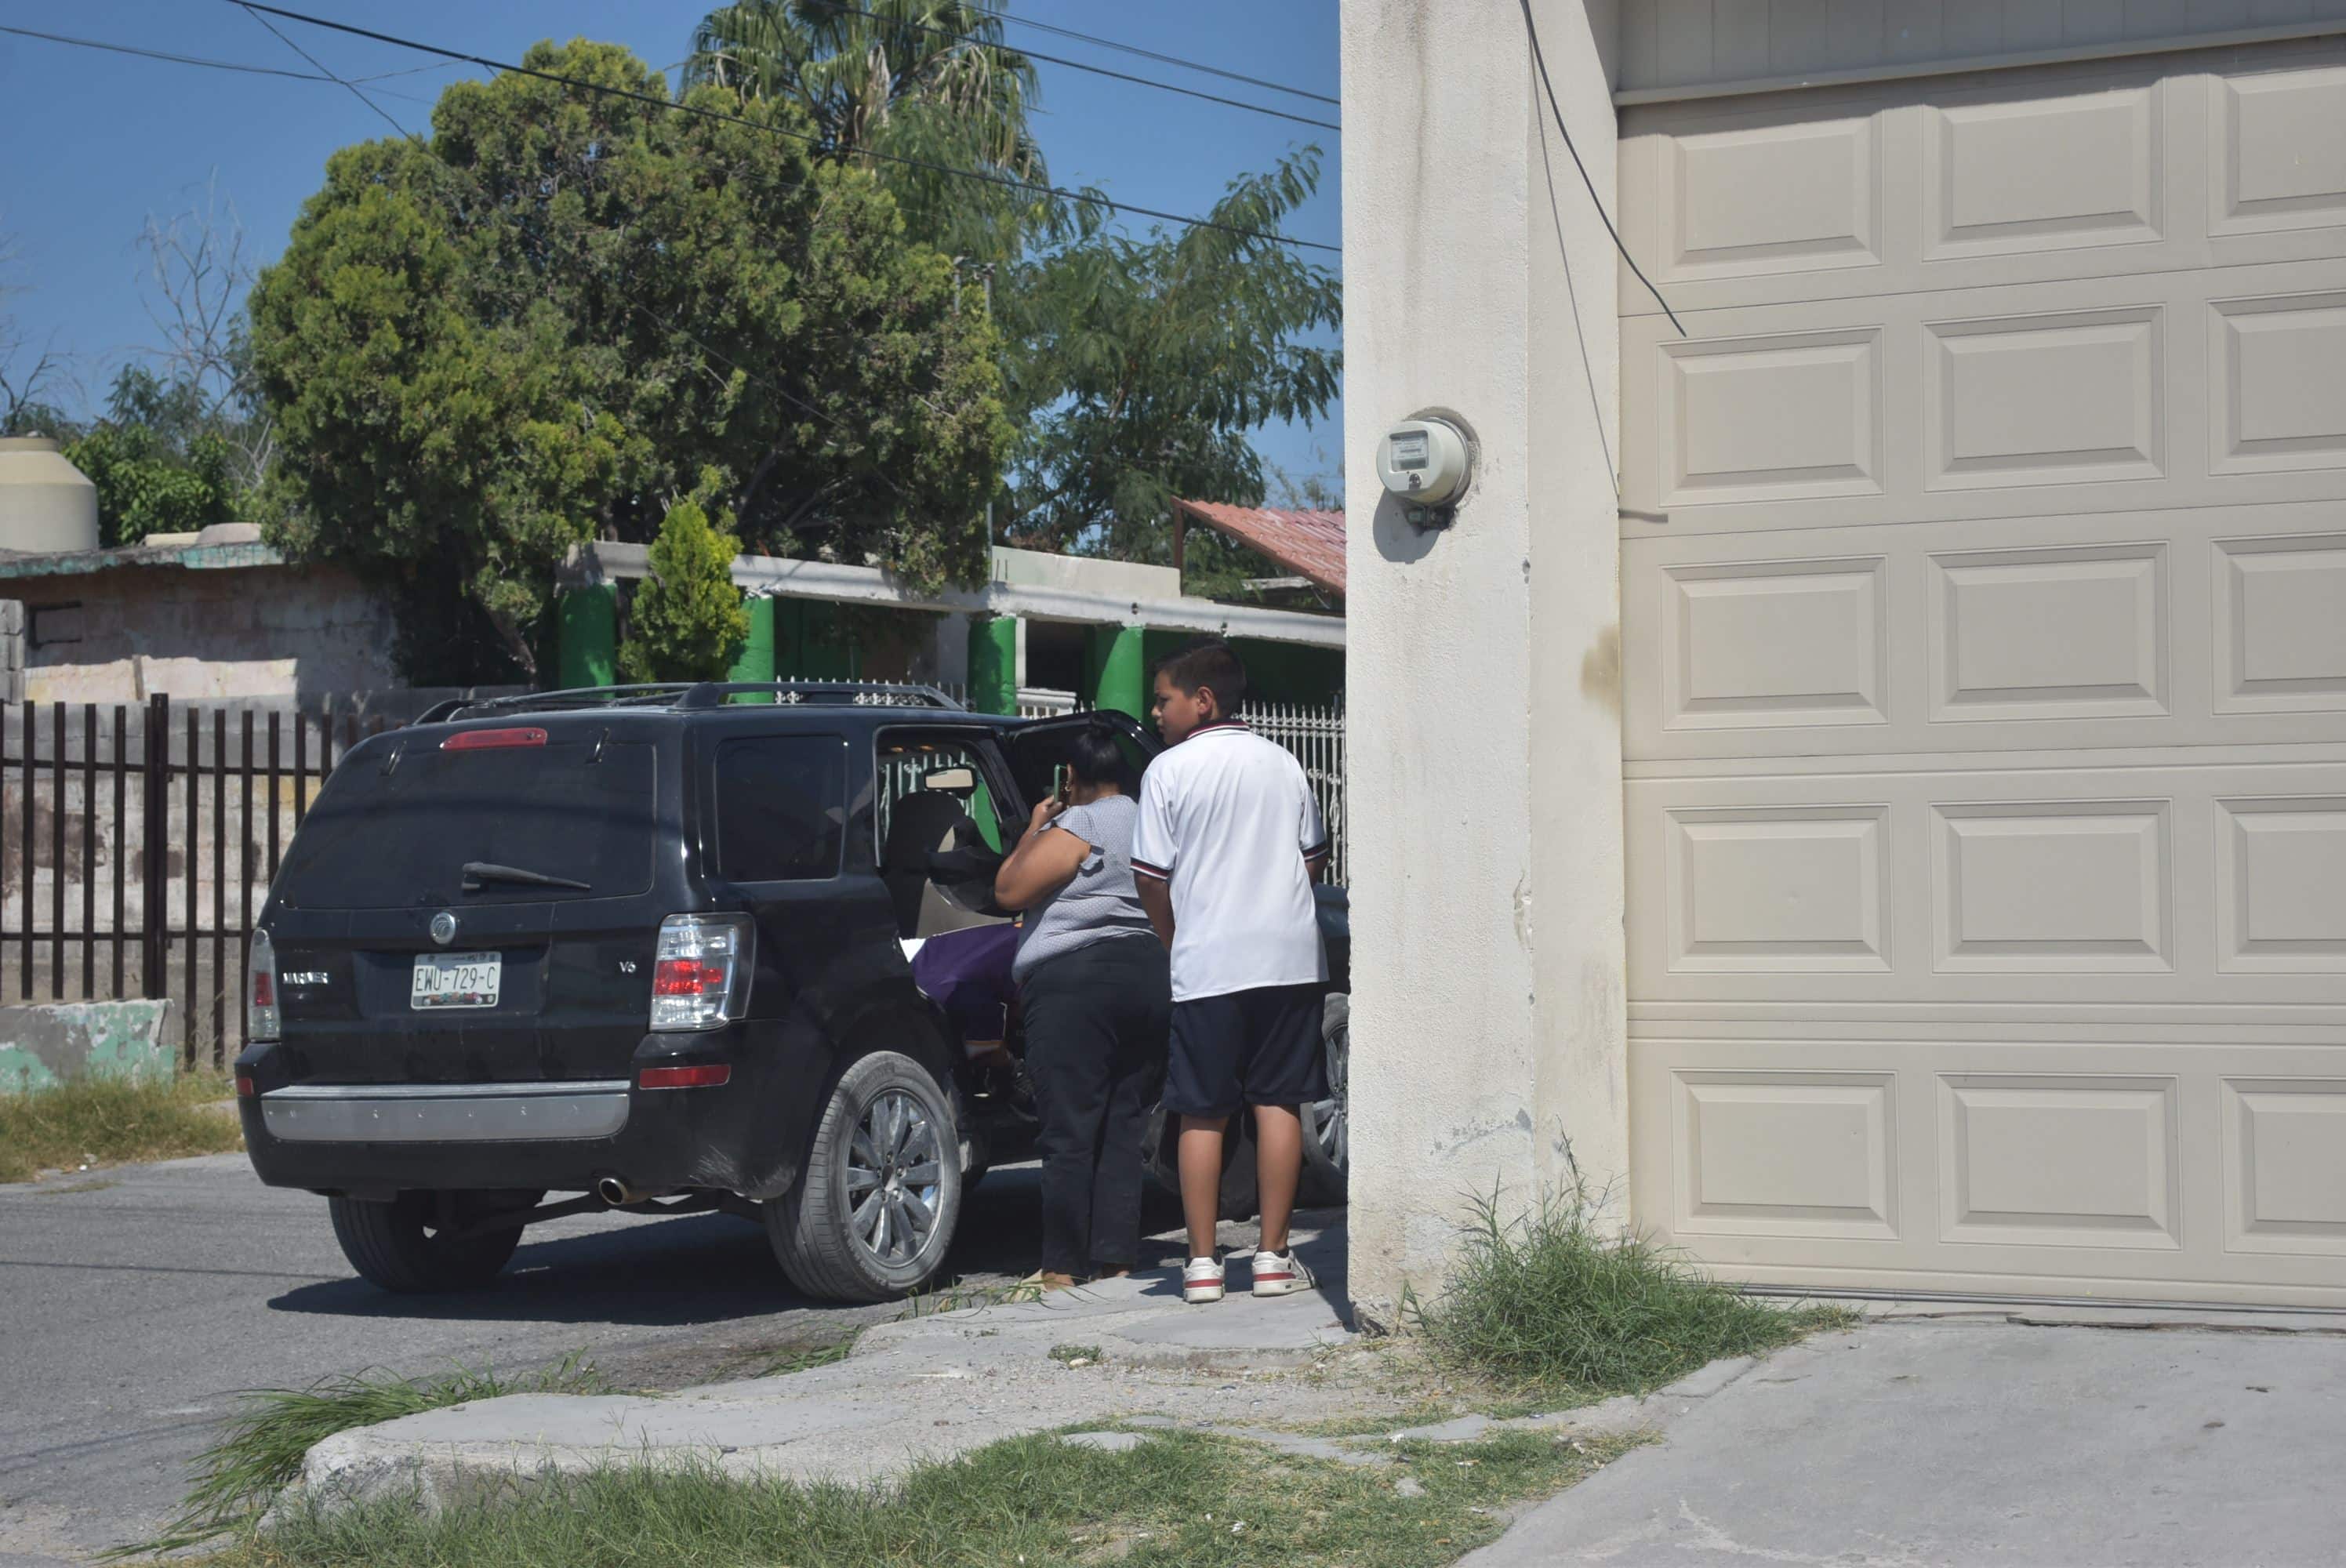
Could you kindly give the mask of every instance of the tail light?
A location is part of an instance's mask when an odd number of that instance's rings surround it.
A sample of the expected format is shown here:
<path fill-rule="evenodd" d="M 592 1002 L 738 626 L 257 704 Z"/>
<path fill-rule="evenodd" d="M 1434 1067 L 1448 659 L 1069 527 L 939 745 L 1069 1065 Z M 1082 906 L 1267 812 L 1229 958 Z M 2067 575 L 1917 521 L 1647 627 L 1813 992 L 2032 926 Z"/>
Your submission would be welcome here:
<path fill-rule="evenodd" d="M 750 922 L 741 916 L 672 915 L 664 920 L 659 932 L 653 979 L 649 1027 L 656 1031 L 689 1031 L 713 1029 L 740 1017 L 748 988 Z"/>
<path fill-rule="evenodd" d="M 638 1087 L 648 1090 L 722 1086 L 729 1082 L 730 1065 L 724 1064 L 646 1068 L 639 1073 Z"/>
<path fill-rule="evenodd" d="M 281 1036 L 281 1015 L 276 994 L 278 975 L 272 941 L 265 930 L 257 929 L 252 932 L 248 977 L 249 1021 L 245 1036 L 250 1043 L 277 1042 Z"/>

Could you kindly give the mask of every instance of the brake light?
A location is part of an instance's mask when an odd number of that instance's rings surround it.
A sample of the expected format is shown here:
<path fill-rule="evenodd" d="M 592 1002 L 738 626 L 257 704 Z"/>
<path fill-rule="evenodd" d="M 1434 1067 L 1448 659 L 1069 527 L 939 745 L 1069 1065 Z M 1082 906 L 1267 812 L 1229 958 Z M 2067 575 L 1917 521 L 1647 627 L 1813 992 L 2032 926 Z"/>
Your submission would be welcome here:
<path fill-rule="evenodd" d="M 240 1098 L 250 1098 L 256 1096 L 257 1091 L 253 1078 L 249 1074 L 240 1074 L 235 1075 L 234 1082 L 236 1095 Z"/>
<path fill-rule="evenodd" d="M 266 930 L 255 929 L 251 938 L 248 978 L 249 1016 L 246 1037 L 250 1044 L 277 1042 L 281 1036 L 281 1013 L 276 995 L 277 973 L 273 942 Z"/>
<path fill-rule="evenodd" d="M 749 921 L 741 916 L 672 915 L 660 927 L 653 976 L 649 1027 L 656 1031 L 691 1031 L 716 1028 L 740 1016 L 748 984 Z"/>
<path fill-rule="evenodd" d="M 542 728 L 525 727 L 466 730 L 452 735 L 442 742 L 440 750 L 454 751 L 546 746 L 549 733 Z"/>
<path fill-rule="evenodd" d="M 718 1064 L 685 1066 L 645 1068 L 639 1073 L 638 1086 L 646 1090 L 722 1086 L 729 1081 L 730 1064 Z"/>

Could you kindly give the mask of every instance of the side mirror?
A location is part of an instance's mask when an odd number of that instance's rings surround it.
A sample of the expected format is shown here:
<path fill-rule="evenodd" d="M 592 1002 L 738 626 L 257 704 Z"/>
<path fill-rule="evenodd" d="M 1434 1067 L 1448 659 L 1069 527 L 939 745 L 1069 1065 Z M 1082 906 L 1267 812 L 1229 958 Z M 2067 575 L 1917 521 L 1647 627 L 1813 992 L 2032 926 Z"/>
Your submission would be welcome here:
<path fill-rule="evenodd" d="M 926 775 L 923 780 L 924 789 L 947 794 L 966 795 L 974 793 L 977 780 L 973 769 L 963 767 L 935 770 Z"/>

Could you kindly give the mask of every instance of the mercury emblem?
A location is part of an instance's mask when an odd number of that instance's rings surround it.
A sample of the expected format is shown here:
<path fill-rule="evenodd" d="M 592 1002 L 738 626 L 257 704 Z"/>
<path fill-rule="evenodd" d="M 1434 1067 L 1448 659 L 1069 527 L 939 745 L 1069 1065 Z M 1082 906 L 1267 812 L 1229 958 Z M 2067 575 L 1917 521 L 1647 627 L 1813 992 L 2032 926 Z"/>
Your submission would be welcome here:
<path fill-rule="evenodd" d="M 454 941 L 458 929 L 458 922 L 455 915 L 451 911 L 444 911 L 435 913 L 432 918 L 429 927 L 430 933 L 434 941 L 444 947 Z"/>

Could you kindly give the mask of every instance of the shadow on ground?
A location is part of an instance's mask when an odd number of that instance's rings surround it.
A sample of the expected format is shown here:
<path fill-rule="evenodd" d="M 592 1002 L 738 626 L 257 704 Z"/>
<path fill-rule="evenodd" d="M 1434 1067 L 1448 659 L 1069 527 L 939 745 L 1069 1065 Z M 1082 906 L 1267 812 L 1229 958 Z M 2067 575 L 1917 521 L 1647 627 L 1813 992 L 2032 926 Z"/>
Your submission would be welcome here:
<path fill-rule="evenodd" d="M 477 1322 L 564 1322 L 668 1327 L 718 1324 L 821 1304 L 798 1295 L 784 1277 L 760 1227 L 730 1215 L 706 1214 L 627 1223 L 585 1234 L 564 1235 L 564 1221 L 554 1221 L 522 1244 L 505 1272 L 487 1288 L 441 1296 L 393 1297 L 356 1278 L 303 1285 L 269 1299 L 270 1310 L 336 1317 Z M 968 1196 L 944 1277 L 979 1281 L 1022 1277 L 1035 1266 L 1039 1205 L 1034 1168 L 999 1169 Z"/>

